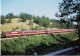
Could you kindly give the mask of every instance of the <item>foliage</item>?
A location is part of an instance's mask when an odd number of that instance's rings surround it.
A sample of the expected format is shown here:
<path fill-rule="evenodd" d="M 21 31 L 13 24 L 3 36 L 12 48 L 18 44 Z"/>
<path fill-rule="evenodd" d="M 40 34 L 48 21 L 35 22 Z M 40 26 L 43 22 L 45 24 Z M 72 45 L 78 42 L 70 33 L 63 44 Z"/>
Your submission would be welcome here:
<path fill-rule="evenodd" d="M 1 24 L 5 24 L 6 23 L 6 19 L 5 16 L 1 15 Z"/>
<path fill-rule="evenodd" d="M 6 38 L 5 33 L 6 32 L 2 32 L 1 34 L 1 38 Z"/>
<path fill-rule="evenodd" d="M 43 16 L 41 17 L 37 16 L 34 20 L 34 22 L 44 27 L 49 27 L 49 23 L 50 25 L 49 21 L 50 22 L 48 17 Z"/>
<path fill-rule="evenodd" d="M 11 19 L 8 19 L 7 23 L 11 23 Z"/>
<path fill-rule="evenodd" d="M 80 0 L 63 0 L 62 3 L 59 3 L 59 10 L 61 13 L 61 17 L 63 17 L 67 15 L 68 15 L 79 12 L 80 14 L 80 9 L 79 11 L 80 7 L 79 8 L 80 4 Z"/>
<path fill-rule="evenodd" d="M 39 30 L 38 26 L 34 27 L 36 28 L 32 28 L 35 30 Z"/>
<path fill-rule="evenodd" d="M 32 19 L 32 15 L 24 13 L 22 13 L 18 16 L 22 19 L 22 22 L 25 22 L 28 18 L 29 20 Z"/>
<path fill-rule="evenodd" d="M 17 31 L 15 30 L 20 28 L 18 26 L 14 28 L 12 28 L 12 31 Z"/>
<path fill-rule="evenodd" d="M 64 0 L 60 3 L 59 4 L 59 10 L 60 14 L 59 17 L 63 17 L 61 18 L 68 21 L 69 19 L 69 22 L 77 22 L 78 28 L 77 26 L 78 31 L 78 35 L 80 39 L 80 23 L 79 25 L 80 21 L 80 0 Z M 71 15 L 73 16 L 70 16 Z"/>
<path fill-rule="evenodd" d="M 14 16 L 13 13 L 8 13 L 6 16 L 7 19 L 11 19 L 15 17 Z"/>
<path fill-rule="evenodd" d="M 22 20 L 22 22 L 26 22 L 25 14 L 23 13 L 22 12 L 19 16 Z"/>
<path fill-rule="evenodd" d="M 21 22 L 26 22 L 26 19 L 24 17 Z"/>
<path fill-rule="evenodd" d="M 12 31 L 16 31 L 16 28 L 12 28 Z"/>
<path fill-rule="evenodd" d="M 25 28 L 21 28 L 21 31 L 25 31 L 26 29 Z"/>
<path fill-rule="evenodd" d="M 26 22 L 26 20 L 30 20 L 29 24 L 33 30 L 32 24 L 33 26 L 33 24 L 34 23 L 32 22 L 36 23 L 41 27 L 42 26 L 46 28 L 50 28 L 48 27 L 54 28 L 52 27 L 57 28 L 61 28 L 61 26 L 59 22 L 60 21 L 54 20 L 56 19 L 51 19 L 45 16 L 40 16 L 42 17 L 37 16 L 37 17 L 33 15 L 25 13 L 22 13 L 18 15 L 20 16 L 14 15 L 12 14 L 14 13 L 9 13 L 6 15 L 6 19 L 7 17 L 8 19 L 7 23 L 11 23 L 11 19 L 16 18 L 17 17 L 21 19 L 20 22 Z M 66 28 L 66 24 L 62 24 L 62 28 Z M 4 17 L 3 21 L 6 22 Z M 69 25 L 70 25 L 70 24 L 69 23 Z M 31 21 L 34 20 L 32 21 L 34 22 Z"/>
<path fill-rule="evenodd" d="M 33 28 L 33 21 L 31 19 L 29 22 L 30 28 L 34 29 Z"/>
<path fill-rule="evenodd" d="M 21 54 L 25 54 L 25 51 L 29 52 L 30 50 L 33 51 L 35 47 L 39 46 L 43 44 L 47 46 L 49 46 L 54 43 L 54 42 L 53 38 L 49 38 L 48 36 L 43 36 L 43 39 L 42 36 L 30 36 L 28 37 L 20 38 L 11 40 L 7 40 L 0 42 L 2 43 L 1 47 L 2 51 L 5 51 L 9 53 Z"/>
<path fill-rule="evenodd" d="M 65 36 L 65 38 L 70 39 L 68 40 L 74 41 L 74 39 L 78 39 L 77 35 L 74 31 L 74 33 L 71 33 L 61 34 L 61 36 Z"/>
<path fill-rule="evenodd" d="M 14 18 L 18 18 L 17 14 L 16 16 L 15 14 Z"/>
<path fill-rule="evenodd" d="M 19 29 L 19 27 L 17 25 L 15 29 Z"/>
<path fill-rule="evenodd" d="M 63 24 L 61 25 L 58 20 L 53 19 L 49 19 L 48 17 L 43 16 L 41 17 L 37 16 L 34 20 L 35 23 L 39 24 L 39 25 L 47 28 L 48 27 L 54 28 L 52 27 L 57 28 L 67 28 L 67 25 L 66 27 L 67 23 L 65 24 Z M 71 26 L 73 25 L 69 24 L 71 28 Z"/>
<path fill-rule="evenodd" d="M 24 36 L 24 37 L 16 38 L 16 39 L 12 39 L 12 40 L 5 40 L 5 41 L 1 41 L 1 51 L 2 51 L 2 54 L 6 54 L 7 53 L 7 54 L 28 54 L 28 53 L 33 53 L 34 51 L 38 51 L 41 50 L 41 49 L 44 50 L 44 48 L 41 48 L 39 49 L 39 45 L 40 47 L 48 47 L 54 45 L 54 44 L 59 44 L 59 43 L 62 44 L 62 43 L 67 43 L 73 40 L 73 39 L 75 39 L 76 35 L 75 33 L 70 33 L 69 34 L 67 33 L 67 34 L 60 34 L 60 35 L 59 34 L 56 34 L 54 35 L 52 34 L 52 35 L 42 35 L 42 36 Z M 4 53 L 5 51 L 6 53 Z M 70 37 L 69 37 L 70 36 Z M 39 50 L 38 50 L 39 49 Z"/>

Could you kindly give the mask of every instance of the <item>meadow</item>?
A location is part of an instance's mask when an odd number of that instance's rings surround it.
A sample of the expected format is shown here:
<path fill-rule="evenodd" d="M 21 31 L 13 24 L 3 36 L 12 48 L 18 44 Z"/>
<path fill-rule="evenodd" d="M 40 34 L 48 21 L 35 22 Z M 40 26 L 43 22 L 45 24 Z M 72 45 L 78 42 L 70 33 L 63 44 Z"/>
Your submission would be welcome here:
<path fill-rule="evenodd" d="M 19 22 L 20 20 L 20 18 L 13 18 L 15 19 L 11 19 L 11 23 L 8 23 L 1 25 L 1 30 L 4 32 L 9 31 L 13 31 L 13 30 L 17 31 L 15 30 L 20 31 L 22 27 L 23 28 L 26 30 L 30 30 L 31 26 L 30 28 L 29 22 L 30 20 L 25 21 L 27 22 Z M 39 24 L 33 23 L 33 28 L 37 27 L 38 25 Z"/>

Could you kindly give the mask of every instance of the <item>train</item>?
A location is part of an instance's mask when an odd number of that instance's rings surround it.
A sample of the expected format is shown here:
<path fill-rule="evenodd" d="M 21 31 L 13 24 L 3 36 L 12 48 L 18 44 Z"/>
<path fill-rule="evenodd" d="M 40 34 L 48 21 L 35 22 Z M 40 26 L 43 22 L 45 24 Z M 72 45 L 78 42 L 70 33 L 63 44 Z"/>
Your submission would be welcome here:
<path fill-rule="evenodd" d="M 5 36 L 9 37 L 22 36 L 28 36 L 35 35 L 48 34 L 60 33 L 67 32 L 71 32 L 76 30 L 73 29 L 57 29 L 53 30 L 36 30 L 24 31 L 11 31 L 5 32 Z"/>

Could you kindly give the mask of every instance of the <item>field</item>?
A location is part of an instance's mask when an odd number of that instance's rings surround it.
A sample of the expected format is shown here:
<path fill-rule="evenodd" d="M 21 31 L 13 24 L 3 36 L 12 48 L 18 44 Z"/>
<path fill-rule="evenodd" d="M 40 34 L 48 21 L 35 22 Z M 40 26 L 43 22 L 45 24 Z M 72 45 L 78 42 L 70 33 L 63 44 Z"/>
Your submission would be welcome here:
<path fill-rule="evenodd" d="M 19 22 L 20 20 L 20 18 L 13 18 L 15 19 L 11 19 L 11 23 L 2 24 L 1 26 L 1 30 L 4 32 L 9 31 L 11 31 L 15 29 L 18 31 L 22 30 L 20 29 L 23 28 L 26 30 L 30 30 L 31 26 L 30 28 L 29 22 L 30 20 L 25 21 L 27 22 Z M 39 25 L 35 23 L 33 23 L 33 28 L 40 26 Z M 42 28 L 43 28 L 43 27 L 42 26 Z"/>
<path fill-rule="evenodd" d="M 21 19 L 19 18 L 13 18 L 15 19 L 11 19 L 11 23 L 1 24 L 1 30 L 2 32 L 11 31 L 21 31 L 22 29 L 25 30 L 33 30 L 30 28 L 37 29 L 35 28 L 40 29 L 45 29 L 47 27 L 40 26 L 40 25 L 33 22 L 32 27 L 30 24 L 30 20 L 26 20 L 26 22 L 20 22 Z M 54 27 L 52 28 L 48 27 L 47 29 L 58 29 Z M 53 26 L 56 24 L 55 22 Z M 6 20 L 7 20 L 7 19 L 6 18 Z"/>

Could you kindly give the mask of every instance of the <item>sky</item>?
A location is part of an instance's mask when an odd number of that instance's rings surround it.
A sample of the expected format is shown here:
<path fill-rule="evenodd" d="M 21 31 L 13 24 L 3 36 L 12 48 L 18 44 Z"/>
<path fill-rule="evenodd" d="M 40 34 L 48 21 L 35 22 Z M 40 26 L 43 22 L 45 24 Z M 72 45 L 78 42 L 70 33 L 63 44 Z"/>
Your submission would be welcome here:
<path fill-rule="evenodd" d="M 5 15 L 9 13 L 13 13 L 15 15 L 19 15 L 21 12 L 26 13 L 37 16 L 43 16 L 43 15 L 48 17 L 52 19 L 57 19 L 55 16 L 55 12 L 56 14 L 59 10 L 58 7 L 58 3 L 62 2 L 60 1 L 62 0 L 1 0 L 1 15 Z"/>

